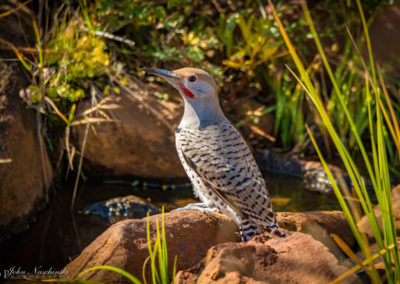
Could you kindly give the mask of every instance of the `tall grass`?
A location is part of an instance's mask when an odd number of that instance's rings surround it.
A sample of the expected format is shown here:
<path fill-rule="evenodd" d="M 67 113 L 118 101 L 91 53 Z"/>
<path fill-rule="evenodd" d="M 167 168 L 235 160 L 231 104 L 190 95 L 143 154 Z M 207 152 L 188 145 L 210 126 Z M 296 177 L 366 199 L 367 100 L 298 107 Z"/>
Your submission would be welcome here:
<path fill-rule="evenodd" d="M 305 93 L 300 84 L 293 84 L 290 79 L 290 74 L 287 69 L 283 74 L 277 74 L 273 79 L 268 79 L 270 84 L 273 87 L 276 100 L 275 119 L 274 126 L 274 135 L 276 138 L 279 134 L 283 147 L 285 148 L 303 140 L 305 131 L 304 126 L 304 115 L 302 107 L 303 107 L 304 97 Z M 269 76 L 265 76 L 269 78 Z"/>
<path fill-rule="evenodd" d="M 362 136 L 365 131 L 368 130 L 368 113 L 366 101 L 367 97 L 363 74 L 360 71 L 358 67 L 360 64 L 360 55 L 354 50 L 352 41 L 348 38 L 344 47 L 344 55 L 333 74 L 337 85 L 340 89 L 343 96 L 342 97 L 351 114 L 359 136 Z M 339 136 L 344 140 L 347 138 L 350 151 L 356 147 L 356 140 L 350 128 L 350 125 L 348 121 L 345 117 L 345 113 L 342 111 L 342 107 L 334 90 L 332 90 L 327 101 L 327 110 L 331 120 L 337 128 Z"/>
<path fill-rule="evenodd" d="M 282 36 L 288 48 L 297 69 L 298 76 L 290 69 L 293 75 L 302 86 L 313 103 L 342 160 L 344 166 L 352 181 L 357 200 L 355 201 L 343 185 L 339 185 L 333 177 L 310 131 L 309 134 L 332 184 L 333 189 L 358 244 L 365 258 L 364 263 L 350 255 L 358 263 L 356 267 L 340 277 L 337 282 L 361 268 L 365 270 L 373 283 L 381 283 L 385 280 L 389 283 L 397 283 L 400 279 L 400 265 L 396 231 L 393 214 L 393 207 L 391 197 L 391 188 L 386 143 L 388 136 L 384 119 L 389 127 L 392 136 L 399 151 L 398 135 L 399 131 L 395 130 L 398 125 L 396 117 L 391 109 L 390 97 L 385 94 L 386 104 L 389 108 L 390 117 L 384 106 L 381 94 L 385 88 L 383 80 L 378 81 L 376 69 L 372 53 L 368 30 L 360 1 L 356 0 L 357 8 L 359 12 L 363 27 L 365 41 L 367 45 L 369 56 L 369 69 L 363 61 L 365 79 L 363 86 L 365 90 L 372 157 L 371 161 L 361 139 L 359 131 L 346 102 L 342 87 L 329 64 L 321 42 L 314 26 L 310 12 L 304 0 L 301 1 L 302 9 L 326 71 L 332 84 L 338 105 L 342 111 L 362 157 L 375 191 L 378 202 L 382 212 L 382 231 L 380 228 L 373 210 L 373 206 L 357 167 L 348 150 L 349 145 L 342 141 L 323 102 L 304 65 L 300 59 L 277 14 L 274 5 L 268 0 Z M 367 236 L 358 230 L 357 223 L 362 213 L 366 215 L 373 232 L 374 239 L 380 250 L 379 254 L 371 255 L 371 249 Z M 386 279 L 382 279 L 379 275 L 374 262 L 380 256 L 382 256 Z"/>

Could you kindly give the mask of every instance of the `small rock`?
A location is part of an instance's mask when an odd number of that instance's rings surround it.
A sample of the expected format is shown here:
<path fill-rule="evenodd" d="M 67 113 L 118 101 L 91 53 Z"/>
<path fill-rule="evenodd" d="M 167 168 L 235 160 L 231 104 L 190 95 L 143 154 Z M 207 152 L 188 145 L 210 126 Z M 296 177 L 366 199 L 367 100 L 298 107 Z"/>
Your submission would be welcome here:
<path fill-rule="evenodd" d="M 271 239 L 267 239 L 263 236 L 258 236 L 252 240 L 246 243 L 228 243 L 215 245 L 209 250 L 206 257 L 198 264 L 187 270 L 179 271 L 176 277 L 175 283 L 228 283 L 305 283 L 309 284 L 314 283 L 328 283 L 347 271 L 346 267 L 339 265 L 337 260 L 328 250 L 323 244 L 313 238 L 309 235 L 298 232 L 291 232 L 282 230 L 287 236 L 282 238 L 275 236 Z M 352 283 L 358 279 L 354 275 L 344 283 Z"/>
<path fill-rule="evenodd" d="M 119 221 L 130 218 L 141 218 L 145 217 L 149 212 L 150 216 L 161 212 L 160 210 L 145 199 L 133 195 L 129 195 L 124 197 L 118 197 L 114 198 L 101 202 L 97 202 L 83 209 L 81 213 L 85 215 L 92 215 L 101 217 L 109 220 L 110 223 L 113 224 Z"/>
<path fill-rule="evenodd" d="M 297 231 L 310 234 L 317 240 L 322 242 L 329 247 L 331 247 L 327 242 L 322 239 L 326 238 L 318 233 L 319 229 L 314 229 L 318 226 L 322 228 L 329 237 L 329 234 L 336 234 L 342 239 L 351 247 L 355 244 L 355 239 L 350 228 L 343 212 L 341 211 L 315 211 L 313 212 L 277 212 L 277 219 L 280 227 L 284 228 L 291 231 Z M 316 233 L 312 232 L 316 230 Z"/>

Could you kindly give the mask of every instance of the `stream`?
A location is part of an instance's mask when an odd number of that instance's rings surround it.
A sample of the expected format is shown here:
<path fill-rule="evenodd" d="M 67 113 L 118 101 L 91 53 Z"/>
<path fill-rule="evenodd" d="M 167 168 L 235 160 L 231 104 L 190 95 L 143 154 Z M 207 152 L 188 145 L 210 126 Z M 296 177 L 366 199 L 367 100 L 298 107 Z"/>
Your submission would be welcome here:
<path fill-rule="evenodd" d="M 40 212 L 26 230 L 4 241 L 1 245 L 0 257 L 5 268 L 13 266 L 20 267 L 29 271 L 40 266 L 46 268 L 61 269 L 76 256 L 99 235 L 111 225 L 110 221 L 99 216 L 83 215 L 82 210 L 94 203 L 104 201 L 114 197 L 120 197 L 128 195 L 143 197 L 158 207 L 164 206 L 167 212 L 178 207 L 182 207 L 189 203 L 196 202 L 190 186 L 183 186 L 178 189 L 153 188 L 131 187 L 132 181 L 106 183 L 100 180 L 89 180 L 85 183 L 81 182 L 77 196 L 75 208 L 71 213 L 71 199 L 74 184 L 72 180 L 65 183 L 55 194 L 47 208 Z M 285 176 L 273 175 L 266 175 L 267 185 L 276 211 L 293 211 L 334 210 L 339 208 L 336 198 L 332 195 L 323 194 L 305 189 L 299 180 Z M 181 184 L 188 182 L 184 180 Z"/>

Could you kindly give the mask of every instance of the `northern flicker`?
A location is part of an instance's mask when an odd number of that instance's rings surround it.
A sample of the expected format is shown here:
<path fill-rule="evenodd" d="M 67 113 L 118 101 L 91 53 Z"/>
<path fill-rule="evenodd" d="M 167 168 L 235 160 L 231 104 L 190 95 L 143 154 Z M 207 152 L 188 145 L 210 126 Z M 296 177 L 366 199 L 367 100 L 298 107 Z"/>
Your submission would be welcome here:
<path fill-rule="evenodd" d="M 202 70 L 194 68 L 184 68 L 173 71 L 149 68 L 143 68 L 149 73 L 157 75 L 163 78 L 180 92 L 184 101 L 184 112 L 183 117 L 176 131 L 176 148 L 183 166 L 193 185 L 194 193 L 203 202 L 188 205 L 178 210 L 194 209 L 207 213 L 217 210 L 231 217 L 239 227 L 243 241 L 248 241 L 256 235 L 261 234 L 266 230 L 281 235 L 278 229 L 278 225 L 264 179 L 246 143 L 240 134 L 224 115 L 219 103 L 217 86 L 212 76 Z"/>

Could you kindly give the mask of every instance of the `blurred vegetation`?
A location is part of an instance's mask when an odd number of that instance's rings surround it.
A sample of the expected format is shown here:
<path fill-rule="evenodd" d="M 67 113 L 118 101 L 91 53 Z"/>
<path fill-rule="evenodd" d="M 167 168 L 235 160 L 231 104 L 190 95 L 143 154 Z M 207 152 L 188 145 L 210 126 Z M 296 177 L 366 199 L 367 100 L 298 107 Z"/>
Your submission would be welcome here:
<path fill-rule="evenodd" d="M 192 66 L 205 69 L 214 75 L 220 87 L 221 102 L 225 111 L 245 132 L 249 124 L 257 125 L 262 115 L 273 114 L 273 132 L 258 136 L 265 129 L 259 128 L 255 139 L 259 148 L 271 147 L 280 148 L 285 152 L 300 153 L 305 152 L 310 144 L 305 131 L 305 123 L 317 132 L 317 139 L 331 156 L 331 143 L 327 132 L 304 90 L 291 76 L 286 66 L 294 67 L 269 6 L 261 1 L 199 1 L 179 0 L 151 1 L 73 0 L 61 2 L 61 8 L 49 6 L 56 12 L 51 27 L 45 33 L 43 27 L 39 27 L 36 38 L 37 56 L 31 61 L 28 56 L 17 50 L 17 54 L 24 66 L 32 75 L 32 85 L 25 90 L 25 101 L 35 107 L 47 108 L 49 116 L 64 122 L 68 126 L 74 118 L 75 103 L 84 98 L 90 98 L 94 88 L 100 99 L 110 94 L 119 95 L 121 85 L 127 86 L 131 78 L 144 76 L 141 67 L 148 66 L 170 69 Z M 334 73 L 356 125 L 358 133 L 362 138 L 368 130 L 368 116 L 362 63 L 357 52 L 352 48 L 353 43 L 347 34 L 348 28 L 360 49 L 364 43 L 361 20 L 355 3 L 351 1 L 331 1 L 309 2 L 309 8 L 315 22 L 327 56 L 332 64 Z M 348 146 L 353 153 L 358 147 L 348 122 L 345 118 L 316 48 L 302 10 L 296 1 L 274 1 L 278 16 L 284 23 L 285 29 L 302 60 L 307 65 L 306 69 L 327 107 L 328 113 L 343 140 L 349 142 Z M 362 3 L 369 24 L 381 10 L 394 3 L 390 1 L 368 0 Z M 257 102 L 261 107 L 243 117 L 235 104 L 240 98 Z M 390 84 L 388 90 L 398 117 L 400 99 L 398 86 Z M 400 164 L 391 140 L 387 139 L 390 163 L 393 170 Z M 163 100 L 169 100 L 169 94 L 162 92 L 153 95 Z"/>

